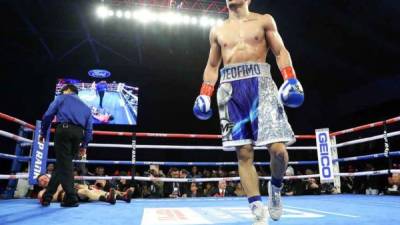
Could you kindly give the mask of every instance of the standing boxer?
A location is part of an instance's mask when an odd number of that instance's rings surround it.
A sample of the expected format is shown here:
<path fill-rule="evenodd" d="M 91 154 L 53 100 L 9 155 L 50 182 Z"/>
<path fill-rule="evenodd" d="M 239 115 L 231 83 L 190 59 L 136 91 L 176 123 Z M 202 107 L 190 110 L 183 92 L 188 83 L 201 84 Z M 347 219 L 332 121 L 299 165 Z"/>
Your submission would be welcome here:
<path fill-rule="evenodd" d="M 214 86 L 218 79 L 218 70 L 222 61 L 225 67 L 220 70 L 221 76 L 217 97 L 224 147 L 235 149 L 237 153 L 241 182 L 247 196 L 250 208 L 254 216 L 254 224 L 266 224 L 266 212 L 261 201 L 258 177 L 253 163 L 254 155 L 253 146 L 268 146 L 271 162 L 271 172 L 272 178 L 268 185 L 269 200 L 268 205 L 269 214 L 273 220 L 279 220 L 282 214 L 282 206 L 280 192 L 282 188 L 282 181 L 288 162 L 288 154 L 285 146 L 295 142 L 295 137 L 284 110 L 283 105 L 290 107 L 299 107 L 304 99 L 303 89 L 296 77 L 290 55 L 284 45 L 272 15 L 262 15 L 250 12 L 248 8 L 251 0 L 227 0 L 227 6 L 229 10 L 229 18 L 220 26 L 214 27 L 210 32 L 210 53 L 203 77 L 203 84 L 194 106 L 194 114 L 200 119 L 207 119 L 211 117 L 210 100 L 214 90 Z M 284 80 L 279 92 L 270 74 L 270 65 L 264 62 L 270 49 L 275 56 L 276 61 Z"/>

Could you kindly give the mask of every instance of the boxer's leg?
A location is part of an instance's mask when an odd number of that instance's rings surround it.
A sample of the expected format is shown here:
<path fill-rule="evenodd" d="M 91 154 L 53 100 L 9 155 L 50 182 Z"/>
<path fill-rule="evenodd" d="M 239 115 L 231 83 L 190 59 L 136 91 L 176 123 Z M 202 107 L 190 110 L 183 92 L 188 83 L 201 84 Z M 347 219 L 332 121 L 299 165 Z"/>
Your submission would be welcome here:
<path fill-rule="evenodd" d="M 270 154 L 270 158 L 271 180 L 268 184 L 268 190 L 269 196 L 268 207 L 270 215 L 273 220 L 279 220 L 283 212 L 283 208 L 281 200 L 282 181 L 288 164 L 288 153 L 286 147 L 283 143 L 274 143 L 270 145 L 269 144 L 268 149 Z"/>
<path fill-rule="evenodd" d="M 133 187 L 129 188 L 124 192 L 118 191 L 116 191 L 116 200 L 121 200 L 126 202 L 129 203 L 131 202 L 132 197 L 134 189 Z"/>
<path fill-rule="evenodd" d="M 282 185 L 282 180 L 286 171 L 288 163 L 288 152 L 287 152 L 285 144 L 281 143 L 274 143 L 270 145 L 269 144 L 268 148 L 270 156 L 271 182 L 271 184 L 277 187 L 281 187 Z"/>
<path fill-rule="evenodd" d="M 251 145 L 244 145 L 237 149 L 238 166 L 239 174 L 243 188 L 248 198 L 248 202 L 249 202 L 252 213 L 255 217 L 255 224 L 265 224 L 265 220 L 266 214 L 264 206 L 261 201 L 261 198 L 259 188 L 259 178 L 254 165 L 253 166 L 254 156 L 254 151 Z"/>
<path fill-rule="evenodd" d="M 282 214 L 282 203 L 280 193 L 282 186 L 282 180 L 288 164 L 288 154 L 286 150 L 286 145 L 289 145 L 295 141 L 294 134 L 289 123 L 283 106 L 279 98 L 278 90 L 269 73 L 267 76 L 259 78 L 259 101 L 257 127 L 257 137 L 256 146 L 263 146 L 267 145 L 269 151 L 271 162 L 270 166 L 272 179 L 268 184 L 268 192 L 269 196 L 268 207 L 270 216 L 274 220 L 278 220 Z"/>
<path fill-rule="evenodd" d="M 77 193 L 81 199 L 85 199 L 86 198 L 90 201 L 99 201 L 101 196 L 105 196 L 106 192 L 102 191 L 95 190 L 83 189 L 79 189 L 77 192 Z"/>
<path fill-rule="evenodd" d="M 258 175 L 255 168 L 253 164 L 254 158 L 254 151 L 251 145 L 245 145 L 238 148 L 236 152 L 237 152 L 238 163 L 239 177 L 240 175 L 242 185 L 247 196 L 250 197 L 260 195 L 259 188 L 259 184 Z"/>

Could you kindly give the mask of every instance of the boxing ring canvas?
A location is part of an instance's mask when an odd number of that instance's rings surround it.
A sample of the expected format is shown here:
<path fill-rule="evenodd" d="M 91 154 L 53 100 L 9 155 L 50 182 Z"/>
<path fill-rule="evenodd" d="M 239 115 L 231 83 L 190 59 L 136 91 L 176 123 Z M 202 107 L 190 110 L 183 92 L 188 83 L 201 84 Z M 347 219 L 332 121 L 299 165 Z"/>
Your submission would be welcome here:
<path fill-rule="evenodd" d="M 122 202 L 112 205 L 100 202 L 82 204 L 76 208 L 61 208 L 58 203 L 54 203 L 49 207 L 41 207 L 37 200 L 0 200 L 0 225 L 20 225 L 24 224 L 35 225 L 108 225 L 113 224 L 136 225 L 191 225 L 210 224 L 233 225 L 244 225 L 251 224 L 251 215 L 246 198 L 189 198 L 187 199 L 135 199 L 129 204 Z M 337 195 L 321 195 L 319 196 L 298 196 L 284 197 L 284 216 L 277 222 L 269 221 L 270 224 L 306 225 L 319 224 L 325 225 L 350 224 L 361 225 L 384 224 L 400 224 L 400 197 L 396 196 Z"/>

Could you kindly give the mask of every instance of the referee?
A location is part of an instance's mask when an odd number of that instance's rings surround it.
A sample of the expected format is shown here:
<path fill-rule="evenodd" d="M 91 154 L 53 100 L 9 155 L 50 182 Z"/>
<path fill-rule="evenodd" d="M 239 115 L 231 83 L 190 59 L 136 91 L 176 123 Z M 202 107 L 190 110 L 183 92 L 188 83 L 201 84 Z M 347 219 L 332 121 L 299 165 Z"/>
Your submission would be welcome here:
<path fill-rule="evenodd" d="M 102 108 L 103 108 L 103 100 L 105 93 L 107 90 L 107 82 L 104 80 L 103 80 L 98 83 L 97 82 L 96 89 L 97 93 L 99 96 L 99 107 Z"/>
<path fill-rule="evenodd" d="M 56 131 L 54 137 L 54 148 L 56 156 L 56 168 L 51 177 L 49 184 L 41 202 L 42 206 L 49 206 L 52 198 L 60 183 L 65 192 L 65 196 L 61 203 L 61 207 L 75 207 L 79 206 L 74 187 L 73 168 L 73 160 L 78 153 L 82 156 L 86 154 L 86 150 L 88 143 L 92 138 L 92 117 L 90 108 L 82 101 L 78 98 L 78 89 L 75 85 L 67 84 L 61 89 L 61 93 L 50 105 L 43 117 L 40 141 L 43 142 L 47 130 L 50 126 L 55 115 L 58 123 L 56 127 Z"/>

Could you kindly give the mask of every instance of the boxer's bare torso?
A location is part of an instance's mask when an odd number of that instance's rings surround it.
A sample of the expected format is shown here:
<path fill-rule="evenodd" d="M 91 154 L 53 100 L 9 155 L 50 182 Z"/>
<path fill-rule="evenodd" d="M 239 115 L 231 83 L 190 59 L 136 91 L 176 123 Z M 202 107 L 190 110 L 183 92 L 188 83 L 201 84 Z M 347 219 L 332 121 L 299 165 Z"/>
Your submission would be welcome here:
<path fill-rule="evenodd" d="M 279 70 L 292 65 L 290 55 L 284 45 L 281 37 L 278 32 L 275 22 L 272 16 L 268 14 L 263 15 L 255 13 L 249 12 L 246 5 L 242 5 L 236 12 L 230 12 L 229 18 L 222 25 L 216 26 L 210 31 L 210 51 L 208 60 L 203 77 L 204 82 L 214 85 L 218 79 L 218 73 L 221 63 L 225 66 L 232 64 L 251 62 L 265 63 L 269 50 L 273 51 Z"/>
<path fill-rule="evenodd" d="M 269 15 L 262 15 L 254 13 L 249 13 L 249 15 L 244 18 L 236 19 L 229 19 L 225 21 L 223 25 L 215 27 L 211 32 L 210 37 L 210 42 L 213 43 L 217 54 L 221 54 L 222 60 L 224 65 L 246 62 L 256 62 L 265 63 L 268 51 L 269 51 L 269 46 L 266 34 L 269 28 L 271 23 L 273 23 L 273 18 Z"/>

